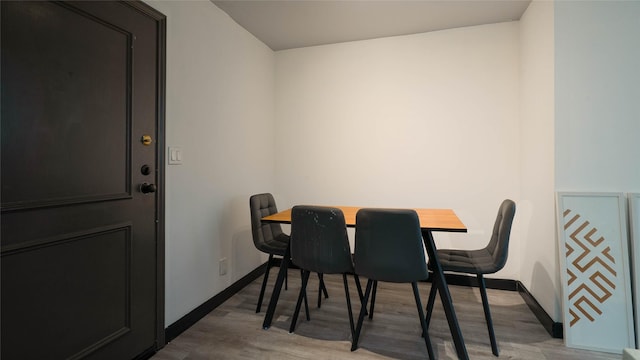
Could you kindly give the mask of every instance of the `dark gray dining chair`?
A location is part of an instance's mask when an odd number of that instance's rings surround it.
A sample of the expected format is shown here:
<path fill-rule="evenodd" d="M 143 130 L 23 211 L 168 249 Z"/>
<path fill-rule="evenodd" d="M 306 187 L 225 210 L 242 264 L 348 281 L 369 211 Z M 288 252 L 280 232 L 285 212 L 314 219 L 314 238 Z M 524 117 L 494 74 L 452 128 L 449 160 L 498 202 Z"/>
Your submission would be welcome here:
<path fill-rule="evenodd" d="M 354 262 L 356 274 L 368 278 L 367 286 L 364 295 L 356 329 L 352 341 L 352 352 L 358 348 L 358 341 L 364 318 L 367 312 L 366 307 L 374 282 L 411 283 L 424 339 L 430 360 L 434 358 L 433 350 L 428 333 L 419 293 L 417 283 L 428 278 L 427 264 L 425 259 L 423 242 L 418 215 L 414 210 L 388 209 L 360 209 L 356 215 L 355 250 Z"/>
<path fill-rule="evenodd" d="M 275 200 L 272 194 L 268 193 L 251 195 L 250 200 L 250 205 L 252 234 L 254 245 L 260 251 L 269 254 L 267 265 L 256 309 L 256 313 L 260 312 L 266 286 L 268 279 L 270 268 L 272 267 L 274 255 L 283 257 L 289 244 L 290 236 L 282 231 L 281 225 L 277 223 L 268 223 L 260 221 L 263 217 L 274 214 L 278 212 Z"/>
<path fill-rule="evenodd" d="M 485 281 L 483 275 L 497 272 L 505 266 L 507 260 L 510 235 L 512 224 L 515 214 L 516 206 L 514 201 L 506 198 L 500 206 L 494 225 L 491 238 L 487 246 L 481 249 L 474 250 L 442 249 L 436 251 L 441 264 L 443 271 L 472 274 L 476 275 L 481 296 L 493 354 L 498 357 L 499 352 L 496 340 L 487 297 Z M 427 307 L 427 325 L 430 321 L 430 318 L 437 292 L 436 284 L 432 284 Z"/>
<path fill-rule="evenodd" d="M 322 274 L 342 274 L 352 337 L 354 332 L 354 324 L 347 278 L 347 274 L 354 274 L 356 284 L 361 301 L 362 293 L 358 277 L 354 273 L 354 267 L 343 213 L 340 209 L 329 207 L 299 205 L 293 207 L 291 215 L 291 236 L 290 247 L 292 263 L 303 270 L 302 287 L 299 294 L 295 310 L 290 325 L 290 332 L 294 332 L 302 301 L 306 296 L 306 289 L 310 273 L 315 272 Z M 307 320 L 311 319 L 307 312 Z"/>
<path fill-rule="evenodd" d="M 290 236 L 284 233 L 279 223 L 275 223 L 263 222 L 261 219 L 266 216 L 274 214 L 278 212 L 275 200 L 271 193 L 254 194 L 250 198 L 250 210 L 251 216 L 252 236 L 255 247 L 260 251 L 269 254 L 267 265 L 256 309 L 256 313 L 260 312 L 266 286 L 270 270 L 274 263 L 274 255 L 283 257 L 289 244 Z M 328 294 L 326 288 L 322 279 L 321 274 L 318 274 L 320 281 L 320 290 L 328 298 Z M 285 291 L 288 287 L 287 273 L 285 273 Z M 320 295 L 319 293 L 318 304 L 320 308 Z"/>

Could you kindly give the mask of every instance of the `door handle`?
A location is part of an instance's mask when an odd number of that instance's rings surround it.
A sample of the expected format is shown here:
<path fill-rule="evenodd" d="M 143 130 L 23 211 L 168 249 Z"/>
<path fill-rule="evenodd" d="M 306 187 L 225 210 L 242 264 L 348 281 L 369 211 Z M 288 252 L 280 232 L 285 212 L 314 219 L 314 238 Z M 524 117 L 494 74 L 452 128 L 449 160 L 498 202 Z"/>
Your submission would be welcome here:
<path fill-rule="evenodd" d="M 158 187 L 154 184 L 149 184 L 145 182 L 146 183 L 141 184 L 140 187 L 140 192 L 142 192 L 144 194 L 152 193 L 156 192 L 157 188 Z"/>

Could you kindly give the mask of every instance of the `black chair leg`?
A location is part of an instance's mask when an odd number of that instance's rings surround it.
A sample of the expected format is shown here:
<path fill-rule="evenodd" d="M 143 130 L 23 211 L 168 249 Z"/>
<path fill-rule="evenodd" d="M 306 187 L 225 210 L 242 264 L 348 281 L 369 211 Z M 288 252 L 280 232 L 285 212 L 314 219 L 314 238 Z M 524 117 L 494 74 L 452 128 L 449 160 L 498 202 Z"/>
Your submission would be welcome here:
<path fill-rule="evenodd" d="M 486 321 L 491 343 L 492 352 L 495 356 L 499 356 L 499 352 L 495 336 L 488 300 L 486 290 L 486 286 L 483 275 L 478 273 L 477 277 L 479 285 L 484 311 Z"/>
<path fill-rule="evenodd" d="M 307 321 L 310 321 L 310 317 L 308 301 L 306 290 L 305 289 L 304 298 L 304 302 L 306 318 Z"/>
<path fill-rule="evenodd" d="M 354 274 L 354 277 L 358 293 L 360 299 L 362 302 L 363 296 L 363 294 L 361 285 L 359 277 L 357 274 Z"/>
<path fill-rule="evenodd" d="M 352 309 L 350 298 L 349 290 L 348 287 L 347 274 L 343 272 L 343 279 L 344 285 L 347 304 L 349 320 L 350 324 L 350 328 L 352 339 L 354 334 L 355 329 L 354 325 Z"/>
<path fill-rule="evenodd" d="M 373 280 L 369 279 L 367 285 L 362 303 L 360 312 L 356 329 L 354 335 L 353 335 L 351 351 L 355 351 L 358 347 L 358 341 L 362 326 L 364 318 L 366 314 L 366 305 L 368 302 L 371 291 Z"/>
<path fill-rule="evenodd" d="M 432 285 L 430 291 L 428 302 L 426 310 L 426 321 L 427 329 L 429 326 L 431 317 L 437 293 L 437 288 L 436 279 L 435 276 L 432 280 Z"/>
<path fill-rule="evenodd" d="M 361 285 L 359 277 L 357 274 L 353 274 L 355 280 L 358 293 L 361 304 L 362 303 L 364 296 Z M 365 314 L 369 314 L 368 313 L 366 309 L 366 303 L 365 305 Z"/>
<path fill-rule="evenodd" d="M 266 286 L 268 279 L 269 272 L 272 264 L 273 254 L 270 254 L 268 260 L 262 285 L 256 309 L 256 313 L 260 312 L 264 294 Z"/>
<path fill-rule="evenodd" d="M 322 291 L 324 295 L 325 299 L 327 299 L 329 297 L 328 294 L 323 278 L 321 273 L 321 279 L 320 277 L 321 283 Z"/>
<path fill-rule="evenodd" d="M 326 300 L 327 297 L 328 299 L 328 293 L 326 287 L 324 283 L 323 275 L 322 273 L 318 273 L 319 282 L 318 299 L 318 308 L 322 307 L 321 306 L 321 295 L 324 294 Z"/>
<path fill-rule="evenodd" d="M 309 321 L 310 321 L 310 319 L 309 308 L 306 294 L 306 290 L 305 292 L 304 299 L 305 312 L 306 316 L 306 320 Z"/>
<path fill-rule="evenodd" d="M 310 319 L 309 313 L 309 309 L 308 304 L 306 290 L 304 294 L 304 298 L 305 312 L 307 321 L 311 320 Z M 301 277 L 301 281 L 304 277 L 304 270 L 302 269 L 300 269 Z"/>
<path fill-rule="evenodd" d="M 427 348 L 429 359 L 434 359 L 435 357 L 433 351 L 432 345 L 429 337 L 425 317 L 422 308 L 422 304 L 420 299 L 418 287 L 416 282 L 412 282 L 412 286 L 418 312 L 423 333 L 423 337 L 424 337 Z"/>
<path fill-rule="evenodd" d="M 319 282 L 318 299 L 317 307 L 320 308 L 321 306 L 321 301 L 322 295 L 324 292 L 325 298 L 328 298 L 328 294 L 325 286 L 322 273 L 318 273 Z"/>
<path fill-rule="evenodd" d="M 291 322 L 289 332 L 293 334 L 295 327 L 303 298 L 305 298 L 306 288 L 307 285 L 310 272 L 308 271 L 303 271 L 302 285 L 299 294 L 297 301 L 296 306 Z"/>
<path fill-rule="evenodd" d="M 373 318 L 376 295 L 377 291 L 378 281 L 374 281 L 372 294 L 371 297 L 371 303 L 369 313 L 369 319 L 371 319 Z"/>

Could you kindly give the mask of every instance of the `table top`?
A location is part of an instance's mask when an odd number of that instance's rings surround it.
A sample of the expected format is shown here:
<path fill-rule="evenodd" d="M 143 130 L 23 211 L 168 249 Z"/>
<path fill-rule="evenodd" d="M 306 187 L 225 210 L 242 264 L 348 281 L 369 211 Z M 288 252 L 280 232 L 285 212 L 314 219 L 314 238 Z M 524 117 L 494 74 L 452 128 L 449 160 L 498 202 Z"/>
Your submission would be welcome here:
<path fill-rule="evenodd" d="M 420 225 L 423 230 L 454 232 L 467 232 L 467 228 L 458 217 L 452 209 L 429 209 L 413 208 L 418 215 L 420 221 Z M 363 207 L 343 206 L 331 206 L 342 210 L 344 214 L 347 227 L 355 227 L 356 212 Z M 291 223 L 291 208 L 271 215 L 263 217 L 262 220 L 266 222 Z"/>

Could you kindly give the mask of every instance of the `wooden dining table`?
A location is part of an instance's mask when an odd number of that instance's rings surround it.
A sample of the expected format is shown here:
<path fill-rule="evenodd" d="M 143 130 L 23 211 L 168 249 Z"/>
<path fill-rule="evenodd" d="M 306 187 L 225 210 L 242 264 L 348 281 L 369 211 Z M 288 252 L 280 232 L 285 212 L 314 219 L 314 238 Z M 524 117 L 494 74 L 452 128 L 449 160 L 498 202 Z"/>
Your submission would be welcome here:
<path fill-rule="evenodd" d="M 438 288 L 457 354 L 460 359 L 469 359 L 459 324 L 455 312 L 448 286 L 439 260 L 437 256 L 437 250 L 433 236 L 433 232 L 467 232 L 466 227 L 452 209 L 438 209 L 414 208 L 419 218 L 424 243 L 429 259 L 429 266 L 435 278 L 431 280 Z M 290 250 L 288 247 L 282 261 L 263 324 L 263 329 L 268 329 L 271 325 L 282 286 L 290 261 Z M 344 214 L 345 222 L 348 227 L 356 227 L 356 213 L 362 207 L 346 206 L 330 206 L 340 209 Z M 291 224 L 291 208 L 277 213 L 263 217 L 261 221 L 268 222 Z"/>

